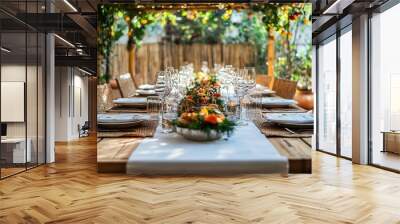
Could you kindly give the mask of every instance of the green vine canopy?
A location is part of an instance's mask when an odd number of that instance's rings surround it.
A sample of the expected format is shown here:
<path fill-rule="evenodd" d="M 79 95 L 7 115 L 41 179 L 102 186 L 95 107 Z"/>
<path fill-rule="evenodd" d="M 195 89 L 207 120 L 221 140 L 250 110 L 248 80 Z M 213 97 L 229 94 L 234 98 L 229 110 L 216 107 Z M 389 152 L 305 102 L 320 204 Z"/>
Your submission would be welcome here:
<path fill-rule="evenodd" d="M 160 35 L 166 40 L 179 44 L 205 43 L 214 44 L 248 43 L 256 47 L 256 61 L 255 66 L 259 73 L 265 73 L 268 35 L 276 36 L 276 52 L 277 57 L 276 64 L 277 71 L 276 76 L 298 80 L 303 76 L 311 74 L 311 57 L 307 56 L 311 54 L 311 4 L 305 3 L 300 4 L 254 4 L 250 5 L 240 4 L 220 4 L 213 8 L 208 9 L 200 8 L 186 8 L 184 4 L 179 8 L 172 9 L 167 6 L 148 7 L 132 4 L 107 4 L 99 6 L 98 25 L 98 51 L 100 62 L 99 83 L 107 83 L 110 78 L 109 65 L 113 47 L 124 35 L 127 39 L 127 50 L 134 48 L 139 48 L 145 38 L 151 34 Z M 288 70 L 292 75 L 287 77 Z M 300 63 L 305 60 L 305 63 Z"/>

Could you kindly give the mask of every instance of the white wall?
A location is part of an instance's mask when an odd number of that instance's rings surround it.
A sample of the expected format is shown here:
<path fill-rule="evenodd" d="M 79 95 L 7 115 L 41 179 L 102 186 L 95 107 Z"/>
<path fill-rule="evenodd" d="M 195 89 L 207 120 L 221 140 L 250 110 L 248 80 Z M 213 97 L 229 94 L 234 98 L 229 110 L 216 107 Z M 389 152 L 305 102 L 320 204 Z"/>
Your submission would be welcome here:
<path fill-rule="evenodd" d="M 79 138 L 78 125 L 83 125 L 88 119 L 88 78 L 82 75 L 85 75 L 75 68 L 67 67 L 56 67 L 56 80 L 55 87 L 56 85 L 55 98 L 55 125 L 56 129 L 55 136 L 55 141 L 69 141 Z"/>
<path fill-rule="evenodd" d="M 11 64 L 1 65 L 1 81 L 8 81 L 26 82 L 25 78 L 26 74 L 26 68 L 29 74 L 36 73 L 36 67 L 31 66 L 25 67 L 25 65 Z M 7 133 L 8 137 L 25 137 L 25 122 L 8 122 L 7 129 Z M 28 128 L 36 124 L 36 114 L 34 114 L 34 117 L 31 117 L 32 114 L 28 114 L 28 122 L 32 122 L 34 120 L 34 124 L 28 124 Z M 36 89 L 34 89 L 34 92 L 30 93 L 29 90 L 27 94 L 28 98 L 28 102 L 32 101 L 32 96 L 36 96 Z M 1 110 L 7 110 L 7 108 L 1 108 Z M 31 81 L 29 84 L 32 85 Z M 33 84 L 36 85 L 36 82 Z"/>
<path fill-rule="evenodd" d="M 32 66 L 23 64 L 3 64 L 1 67 L 1 81 L 16 82 L 24 82 L 26 85 L 26 109 L 25 107 L 25 102 L 20 112 L 25 113 L 26 110 L 26 121 L 18 122 L 7 122 L 7 137 L 12 138 L 24 138 L 25 134 L 29 140 L 32 153 L 32 161 L 35 162 L 37 157 L 40 163 L 44 163 L 45 137 L 45 126 L 44 105 L 45 95 L 44 97 L 45 90 L 43 89 L 44 85 L 44 75 L 41 67 Z M 10 108 L 1 108 L 2 112 L 13 113 Z M 24 90 L 20 93 L 24 95 Z M 7 97 L 6 95 L 1 97 Z"/>

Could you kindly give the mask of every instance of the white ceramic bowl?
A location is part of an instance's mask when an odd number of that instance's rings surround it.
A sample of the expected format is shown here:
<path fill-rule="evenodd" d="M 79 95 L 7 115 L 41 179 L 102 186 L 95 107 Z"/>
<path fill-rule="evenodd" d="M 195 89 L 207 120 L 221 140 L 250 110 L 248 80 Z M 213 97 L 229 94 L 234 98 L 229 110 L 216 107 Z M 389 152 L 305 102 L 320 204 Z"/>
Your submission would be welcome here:
<path fill-rule="evenodd" d="M 200 130 L 194 130 L 185 128 L 177 127 L 176 128 L 176 132 L 182 136 L 186 139 L 194 141 L 212 141 L 220 139 L 223 135 L 223 133 L 220 133 L 216 131 L 212 130 L 208 133 Z"/>

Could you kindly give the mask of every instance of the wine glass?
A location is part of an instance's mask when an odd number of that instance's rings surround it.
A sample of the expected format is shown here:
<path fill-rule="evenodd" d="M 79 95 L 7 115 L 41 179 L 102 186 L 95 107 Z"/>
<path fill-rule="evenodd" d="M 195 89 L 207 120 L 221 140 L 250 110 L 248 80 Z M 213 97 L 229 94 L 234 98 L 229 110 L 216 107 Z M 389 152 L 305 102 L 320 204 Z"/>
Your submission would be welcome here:
<path fill-rule="evenodd" d="M 248 87 L 246 78 L 247 72 L 245 69 L 237 69 L 235 73 L 234 84 L 234 91 L 237 101 L 239 116 L 239 120 L 238 125 L 242 126 L 247 125 L 246 118 L 246 100 L 248 99 L 244 99 L 245 94 L 246 96 L 247 91 L 247 87 Z"/>
<path fill-rule="evenodd" d="M 246 73 L 246 81 L 247 79 L 249 89 L 251 90 L 256 88 L 256 72 L 255 67 L 245 67 Z"/>
<path fill-rule="evenodd" d="M 204 73 L 208 73 L 209 72 L 208 63 L 207 61 L 202 61 L 201 71 Z"/>

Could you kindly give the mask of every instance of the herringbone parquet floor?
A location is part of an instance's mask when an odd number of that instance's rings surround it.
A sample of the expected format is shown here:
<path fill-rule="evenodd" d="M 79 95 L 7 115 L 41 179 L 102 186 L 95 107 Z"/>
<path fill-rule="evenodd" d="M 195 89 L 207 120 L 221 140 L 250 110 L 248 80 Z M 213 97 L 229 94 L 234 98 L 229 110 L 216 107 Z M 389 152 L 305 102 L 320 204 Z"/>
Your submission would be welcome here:
<path fill-rule="evenodd" d="M 94 139 L 57 146 L 57 163 L 40 167 L 22 174 L 0 181 L 0 223 L 158 223 L 211 223 L 215 224 L 234 223 L 370 223 L 375 224 L 400 223 L 400 175 L 384 171 L 373 167 L 353 165 L 348 161 L 317 152 L 313 153 L 313 175 L 291 175 L 287 178 L 276 175 L 252 175 L 229 177 L 133 177 L 120 174 L 97 174 L 96 169 L 96 143 Z"/>

